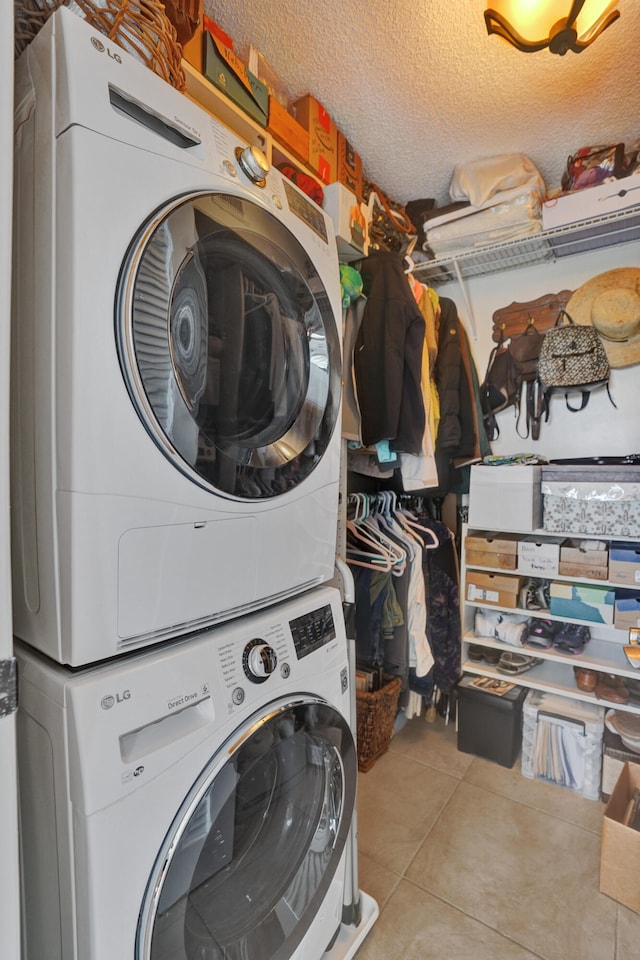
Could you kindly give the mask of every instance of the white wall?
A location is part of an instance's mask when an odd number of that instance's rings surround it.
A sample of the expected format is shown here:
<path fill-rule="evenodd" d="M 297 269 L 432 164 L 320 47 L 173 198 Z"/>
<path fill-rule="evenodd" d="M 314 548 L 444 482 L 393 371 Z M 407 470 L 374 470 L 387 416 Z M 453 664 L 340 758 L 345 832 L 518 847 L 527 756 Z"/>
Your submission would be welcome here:
<path fill-rule="evenodd" d="M 552 397 L 549 423 L 542 424 L 539 440 L 522 439 L 516 434 L 514 408 L 510 408 L 498 415 L 500 438 L 492 444 L 493 454 L 536 453 L 549 459 L 599 455 L 622 455 L 640 452 L 640 364 L 611 371 L 610 389 L 617 406 L 616 410 L 610 403 L 605 390 L 593 392 L 586 410 L 574 414 L 566 409 L 563 396 Z M 516 301 L 523 302 L 536 299 L 544 294 L 576 289 L 593 276 L 618 267 L 640 267 L 640 241 L 616 247 L 610 247 L 580 255 L 520 268 L 464 281 L 477 329 L 477 339 L 473 338 L 471 320 L 460 285 L 455 281 L 438 287 L 438 293 L 453 300 L 470 337 L 479 377 L 483 378 L 490 351 L 495 344 L 492 340 L 493 312 Z"/>
<path fill-rule="evenodd" d="M 7 27 L 10 18 L 4 17 L 0 40 L 0 173 L 0 660 L 6 660 L 12 657 L 12 633 L 9 528 L 9 453 L 8 430 L 9 402 L 9 332 L 11 255 L 13 72 L 13 30 Z M 18 832 L 15 766 L 15 714 L 0 718 L 0 954 L 4 960 L 17 960 L 19 953 L 19 885 L 17 844 Z"/>

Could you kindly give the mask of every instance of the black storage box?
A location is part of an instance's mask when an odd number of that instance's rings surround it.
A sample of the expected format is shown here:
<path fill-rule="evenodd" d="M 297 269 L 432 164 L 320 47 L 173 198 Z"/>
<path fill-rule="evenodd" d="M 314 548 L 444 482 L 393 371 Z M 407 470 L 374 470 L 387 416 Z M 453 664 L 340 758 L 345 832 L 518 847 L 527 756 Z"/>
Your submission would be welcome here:
<path fill-rule="evenodd" d="M 462 752 L 469 753 L 511 768 L 520 754 L 522 738 L 522 709 L 527 689 L 517 686 L 501 695 L 473 686 L 471 682 L 479 678 L 465 674 L 459 682 L 457 689 L 458 699 L 458 749 Z"/>

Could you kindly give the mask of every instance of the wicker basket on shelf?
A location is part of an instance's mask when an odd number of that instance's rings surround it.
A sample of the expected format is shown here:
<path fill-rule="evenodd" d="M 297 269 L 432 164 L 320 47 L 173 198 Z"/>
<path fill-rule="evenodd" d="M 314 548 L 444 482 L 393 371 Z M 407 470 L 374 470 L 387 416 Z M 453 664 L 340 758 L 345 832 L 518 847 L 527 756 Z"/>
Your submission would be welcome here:
<path fill-rule="evenodd" d="M 84 19 L 96 30 L 131 54 L 180 91 L 185 91 L 186 81 L 182 65 L 182 49 L 177 40 L 176 30 L 167 16 L 163 3 L 158 0 L 65 0 L 14 0 L 15 14 L 15 53 L 16 57 L 25 49 L 51 15 L 61 6 L 65 6 Z"/>
<path fill-rule="evenodd" d="M 367 772 L 379 757 L 387 751 L 391 740 L 402 682 L 401 678 L 385 675 L 383 687 L 373 692 L 356 691 L 357 735 L 358 766 L 359 772 Z"/>

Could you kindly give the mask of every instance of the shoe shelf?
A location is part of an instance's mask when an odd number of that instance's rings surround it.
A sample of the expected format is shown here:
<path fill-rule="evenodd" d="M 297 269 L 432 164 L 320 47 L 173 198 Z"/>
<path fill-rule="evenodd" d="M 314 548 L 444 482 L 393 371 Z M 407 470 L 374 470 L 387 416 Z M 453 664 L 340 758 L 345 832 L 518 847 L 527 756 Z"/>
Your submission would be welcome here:
<path fill-rule="evenodd" d="M 555 694 L 574 700 L 596 704 L 606 709 L 640 714 L 640 705 L 630 701 L 621 704 L 599 699 L 592 693 L 580 690 L 575 683 L 573 667 L 578 664 L 583 667 L 621 676 L 633 676 L 618 665 L 618 669 L 606 668 L 601 661 L 583 655 L 569 660 L 550 651 L 533 650 L 533 648 L 522 648 L 517 652 L 528 653 L 543 661 L 517 676 L 500 672 L 493 666 L 463 658 L 462 667 L 464 673 L 489 677 L 508 681 L 527 688 Z M 485 645 L 497 648 L 504 652 L 512 652 L 517 648 L 494 641 Z M 470 642 L 482 644 L 482 638 L 470 638 Z"/>
<path fill-rule="evenodd" d="M 473 571 L 528 578 L 531 572 L 466 563 L 465 541 L 468 534 L 487 534 L 487 530 L 464 525 L 462 535 L 461 567 L 462 669 L 464 673 L 508 680 L 524 687 L 561 695 L 571 699 L 599 704 L 604 707 L 640 714 L 640 704 L 631 699 L 625 705 L 598 698 L 593 693 L 578 689 L 573 668 L 578 667 L 635 681 L 640 681 L 640 670 L 635 670 L 628 661 L 623 648 L 628 641 L 627 631 L 618 629 L 609 624 L 551 614 L 547 609 L 532 610 L 512 605 L 504 606 L 467 598 L 467 573 Z M 554 647 L 546 649 L 532 645 L 509 644 L 492 637 L 476 636 L 474 631 L 475 613 L 477 609 L 520 615 L 532 619 L 541 619 L 589 626 L 591 637 L 581 653 L 574 655 Z M 470 645 L 489 648 L 503 652 L 515 652 L 539 659 L 540 663 L 517 675 L 511 675 L 498 671 L 495 666 L 471 658 L 468 653 Z M 606 580 L 539 574 L 536 579 L 557 580 L 577 584 L 618 588 L 622 585 Z M 567 532 L 566 539 L 634 540 L 639 538 L 575 535 Z M 514 533 L 523 537 L 531 535 L 515 531 L 491 529 L 490 533 L 497 538 L 504 533 Z M 536 529 L 536 537 L 556 538 L 558 534 Z"/>

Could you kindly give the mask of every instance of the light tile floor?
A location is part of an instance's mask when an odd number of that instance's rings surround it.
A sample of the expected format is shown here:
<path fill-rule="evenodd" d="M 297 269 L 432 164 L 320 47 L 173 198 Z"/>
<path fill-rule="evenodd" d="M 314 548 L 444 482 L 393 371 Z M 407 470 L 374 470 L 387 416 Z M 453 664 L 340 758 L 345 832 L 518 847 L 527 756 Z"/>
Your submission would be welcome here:
<path fill-rule="evenodd" d="M 640 960 L 640 916 L 599 892 L 600 832 L 604 805 L 558 786 L 521 777 L 519 759 L 512 770 L 458 751 L 454 725 L 414 718 L 393 738 L 388 752 L 366 773 L 358 775 L 359 886 L 378 902 L 381 914 L 357 954 L 359 960 Z"/>

